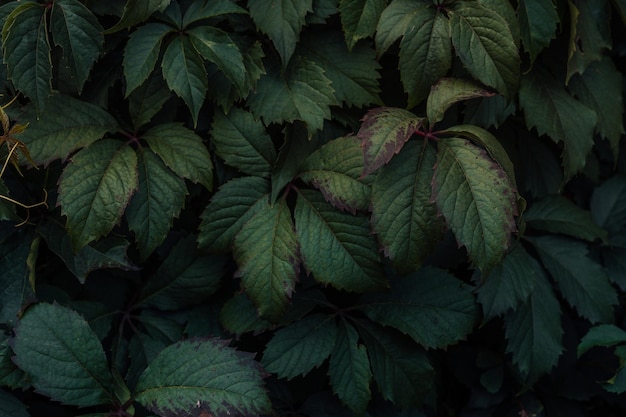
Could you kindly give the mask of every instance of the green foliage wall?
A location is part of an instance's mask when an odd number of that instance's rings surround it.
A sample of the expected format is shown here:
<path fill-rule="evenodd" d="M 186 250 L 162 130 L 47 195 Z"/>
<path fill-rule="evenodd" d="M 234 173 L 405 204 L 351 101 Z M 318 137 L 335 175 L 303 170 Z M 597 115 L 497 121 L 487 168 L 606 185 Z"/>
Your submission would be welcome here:
<path fill-rule="evenodd" d="M 50 0 L 0 2 L 1 53 L 0 290 L 0 417 L 9 416 L 358 416 L 568 416 L 623 415 L 626 411 L 626 334 L 623 309 L 626 280 L 626 161 L 621 144 L 624 133 L 624 71 L 626 67 L 626 2 L 620 0 Z"/>

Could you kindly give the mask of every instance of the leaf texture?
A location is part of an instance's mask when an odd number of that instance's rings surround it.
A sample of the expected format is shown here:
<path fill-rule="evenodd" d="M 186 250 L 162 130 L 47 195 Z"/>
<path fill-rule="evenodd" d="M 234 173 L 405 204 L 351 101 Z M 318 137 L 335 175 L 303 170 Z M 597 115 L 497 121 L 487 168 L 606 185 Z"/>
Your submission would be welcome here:
<path fill-rule="evenodd" d="M 442 78 L 436 84 L 432 86 L 427 102 L 427 117 L 429 125 L 433 126 L 444 118 L 445 112 L 453 105 L 461 101 L 468 100 L 473 98 L 494 96 L 494 93 L 486 90 L 477 84 L 467 80 L 452 78 Z"/>
<path fill-rule="evenodd" d="M 341 17 L 341 21 L 346 43 L 350 51 L 359 40 L 374 35 L 379 18 L 385 7 L 387 2 L 386 0 L 339 0 L 339 9 Z"/>
<path fill-rule="evenodd" d="M 110 34 L 135 25 L 145 20 L 158 11 L 162 12 L 169 4 L 172 0 L 127 0 L 120 20 L 115 25 L 104 32 L 106 34 Z"/>
<path fill-rule="evenodd" d="M 557 24 L 559 23 L 559 18 L 553 1 L 535 0 L 521 0 L 518 4 L 518 11 L 521 39 L 525 49 L 530 55 L 531 61 L 535 60 L 537 56 L 543 49 L 549 45 L 550 41 L 556 37 Z"/>

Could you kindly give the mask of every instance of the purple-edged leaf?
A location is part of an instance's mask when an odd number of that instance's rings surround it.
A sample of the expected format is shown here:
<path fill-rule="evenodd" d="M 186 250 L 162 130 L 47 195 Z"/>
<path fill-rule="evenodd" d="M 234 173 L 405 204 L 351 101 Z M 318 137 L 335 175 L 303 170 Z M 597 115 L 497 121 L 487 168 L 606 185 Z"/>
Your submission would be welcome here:
<path fill-rule="evenodd" d="M 429 126 L 433 126 L 444 118 L 445 112 L 453 105 L 461 101 L 467 100 L 480 97 L 489 97 L 495 95 L 494 93 L 485 89 L 478 84 L 474 82 L 467 80 L 451 78 L 442 78 L 432 87 L 427 100 L 427 114 Z"/>
<path fill-rule="evenodd" d="M 364 152 L 364 168 L 361 176 L 367 176 L 390 161 L 394 154 L 397 154 L 402 148 L 407 140 L 414 134 L 421 125 L 424 119 L 415 115 L 409 111 L 397 108 L 381 107 L 369 111 L 362 120 L 363 122 L 357 136 L 362 141 L 361 146 Z"/>

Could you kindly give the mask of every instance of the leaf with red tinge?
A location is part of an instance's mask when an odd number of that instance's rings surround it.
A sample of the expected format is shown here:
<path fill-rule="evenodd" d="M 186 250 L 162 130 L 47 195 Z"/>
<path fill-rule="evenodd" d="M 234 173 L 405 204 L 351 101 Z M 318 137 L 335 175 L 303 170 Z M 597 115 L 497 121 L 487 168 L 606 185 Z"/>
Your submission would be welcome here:
<path fill-rule="evenodd" d="M 362 142 L 361 145 L 364 151 L 364 168 L 362 174 L 363 177 L 370 174 L 390 161 L 394 154 L 398 154 L 404 145 L 422 124 L 424 118 L 419 117 L 408 111 L 400 108 L 381 107 L 369 111 L 362 120 L 363 123 L 357 135 Z"/>
<path fill-rule="evenodd" d="M 473 98 L 494 96 L 496 94 L 487 90 L 476 83 L 468 80 L 451 78 L 442 78 L 437 83 L 432 86 L 427 101 L 427 110 L 428 122 L 431 127 L 443 119 L 446 111 L 453 105 L 461 101 L 468 100 Z"/>

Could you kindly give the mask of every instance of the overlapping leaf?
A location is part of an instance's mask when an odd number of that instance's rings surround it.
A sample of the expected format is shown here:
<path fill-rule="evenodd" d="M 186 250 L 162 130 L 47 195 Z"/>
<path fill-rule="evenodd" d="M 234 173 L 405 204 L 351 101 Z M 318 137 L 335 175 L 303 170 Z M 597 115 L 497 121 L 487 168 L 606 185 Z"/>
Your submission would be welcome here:
<path fill-rule="evenodd" d="M 476 83 L 467 80 L 451 78 L 442 78 L 436 84 L 432 86 L 427 102 L 427 117 L 429 125 L 433 126 L 444 118 L 445 112 L 453 105 L 461 101 L 468 100 L 473 98 L 494 96 L 493 92 L 488 91 Z"/>
<path fill-rule="evenodd" d="M 123 10 L 123 13 L 119 21 L 112 27 L 105 31 L 106 34 L 110 34 L 137 24 L 145 20 L 157 11 L 163 11 L 169 4 L 172 0 L 127 0 Z"/>
<path fill-rule="evenodd" d="M 172 96 L 160 74 L 153 72 L 143 84 L 134 90 L 128 97 L 129 114 L 130 114 L 135 131 L 137 131 L 151 121 L 162 109 L 164 105 Z"/>
<path fill-rule="evenodd" d="M 626 176 L 622 175 L 616 175 L 597 187 L 592 194 L 590 211 L 594 222 L 606 230 L 613 235 L 623 231 L 626 224 Z"/>
<path fill-rule="evenodd" d="M 355 46 L 359 40 L 373 35 L 376 29 L 377 24 L 381 14 L 385 8 L 388 0 L 339 0 L 339 8 L 345 41 L 350 51 Z"/>
<path fill-rule="evenodd" d="M 222 308 L 220 312 L 220 322 L 225 329 L 231 333 L 239 336 L 244 333 L 249 332 L 253 332 L 257 333 L 268 329 L 272 327 L 272 323 L 259 317 L 256 308 L 248 296 L 244 293 L 239 293 L 227 301 Z"/>
<path fill-rule="evenodd" d="M 35 297 L 35 293 L 28 279 L 29 275 L 27 264 L 27 257 L 29 256 L 32 239 L 29 239 L 25 236 L 14 235 L 11 239 L 0 244 L 0 280 L 0 323 L 14 324 L 18 319 L 18 314 L 23 307 L 28 303 L 34 301 Z"/>
<path fill-rule="evenodd" d="M 193 2 L 188 5 L 183 17 L 181 26 L 187 28 L 193 23 L 204 20 L 228 14 L 247 14 L 246 10 L 230 0 L 212 0 L 214 1 L 198 2 Z"/>
<path fill-rule="evenodd" d="M 577 348 L 577 356 L 581 356 L 591 348 L 600 346 L 607 347 L 613 346 L 619 344 L 626 343 L 626 332 L 621 328 L 611 324 L 603 324 L 591 328 L 581 340 Z"/>
<path fill-rule="evenodd" d="M 537 0 L 520 0 L 518 4 L 518 11 L 521 39 L 525 49 L 529 54 L 532 62 L 543 49 L 549 45 L 550 41 L 556 37 L 556 31 L 559 20 L 555 5 L 553 1 Z"/>

